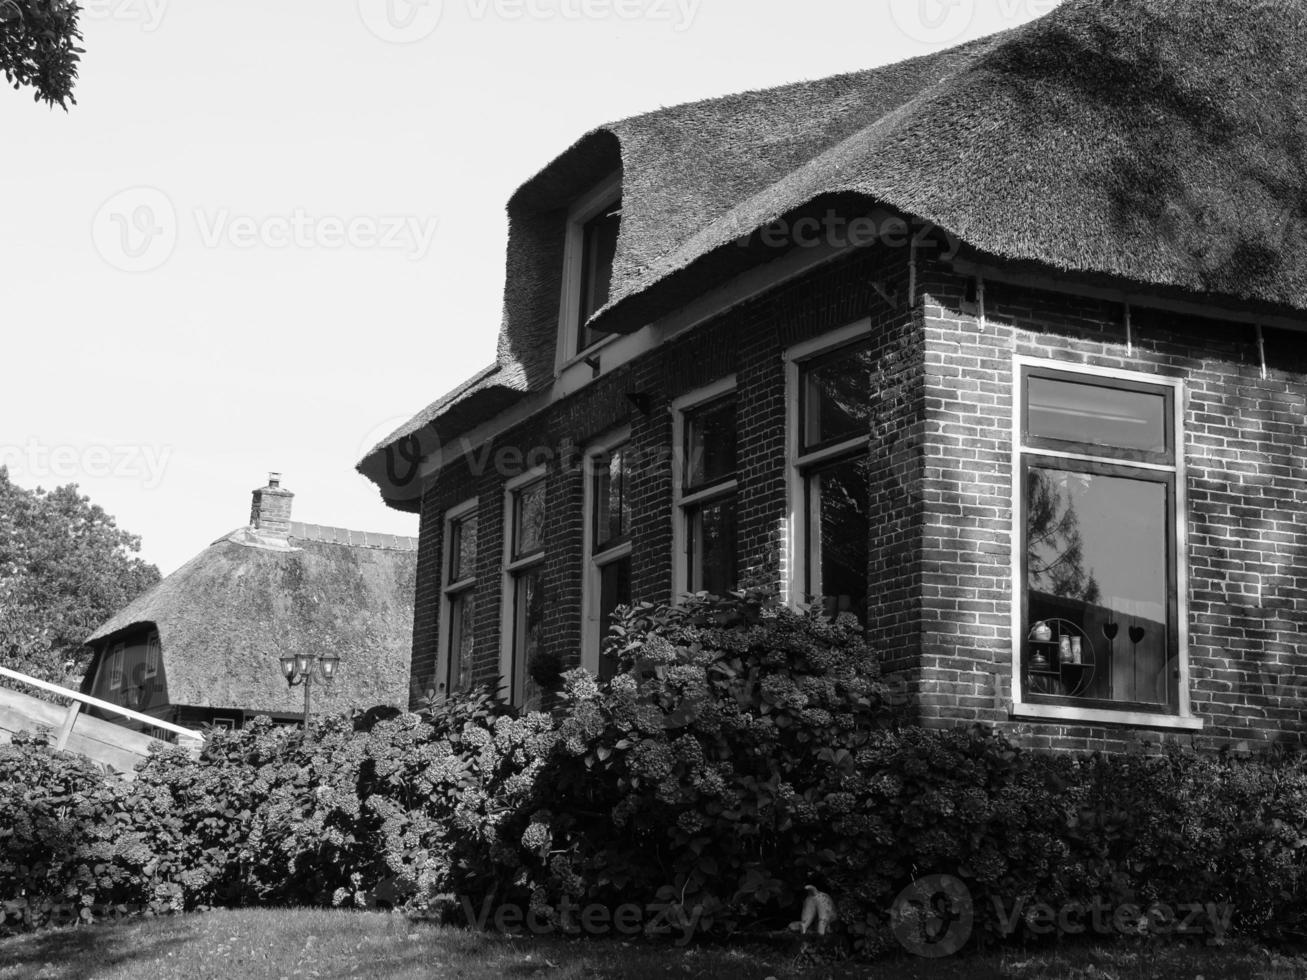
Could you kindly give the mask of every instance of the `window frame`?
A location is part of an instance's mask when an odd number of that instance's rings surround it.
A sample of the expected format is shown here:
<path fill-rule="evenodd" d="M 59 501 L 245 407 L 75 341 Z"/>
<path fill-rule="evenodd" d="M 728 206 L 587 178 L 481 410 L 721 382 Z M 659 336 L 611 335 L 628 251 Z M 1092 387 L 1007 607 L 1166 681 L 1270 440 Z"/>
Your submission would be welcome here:
<path fill-rule="evenodd" d="M 555 375 L 560 374 L 569 365 L 585 358 L 594 351 L 615 339 L 613 335 L 602 337 L 583 347 L 581 340 L 584 325 L 580 321 L 585 273 L 585 226 L 605 210 L 622 199 L 622 180 L 619 172 L 606 178 L 575 201 L 568 213 L 566 223 L 556 352 Z"/>
<path fill-rule="evenodd" d="M 126 671 L 125 660 L 127 647 L 125 641 L 117 641 L 111 645 L 111 653 L 109 663 L 109 676 L 107 690 L 114 692 L 126 691 Z"/>
<path fill-rule="evenodd" d="M 1011 457 L 1012 489 L 1011 571 L 1013 588 L 1009 677 L 1011 688 L 1011 717 L 1035 720 L 1083 722 L 1194 730 L 1203 728 L 1203 720 L 1192 713 L 1189 664 L 1187 483 L 1184 424 L 1188 393 L 1183 379 L 1135 371 L 1017 355 L 1013 357 Z M 1177 676 L 1171 678 L 1174 706 L 1025 694 L 1022 672 L 1023 652 L 1027 636 L 1026 501 L 1028 463 L 1046 461 L 1054 469 L 1162 483 L 1168 487 L 1168 613 L 1173 621 L 1168 651 L 1174 659 Z M 1028 382 L 1032 376 L 1166 395 L 1168 462 L 1157 461 L 1156 454 L 1040 438 L 1027 438 L 1026 414 Z"/>
<path fill-rule="evenodd" d="M 1018 420 L 1022 441 L 1027 450 L 1034 452 L 1068 453 L 1081 458 L 1109 458 L 1130 463 L 1149 463 L 1171 468 L 1175 465 L 1177 438 L 1172 426 L 1164 426 L 1164 433 L 1167 445 L 1163 452 L 1158 453 L 1121 447 L 1105 447 L 1095 444 L 1053 439 L 1049 437 L 1031 437 L 1028 432 L 1027 408 L 1029 404 L 1030 369 L 1026 368 L 1019 376 L 1021 389 L 1021 410 Z M 1153 395 L 1160 394 L 1164 400 L 1164 419 L 1175 419 L 1175 389 L 1171 385 L 1160 386 L 1155 383 L 1144 383 L 1128 377 L 1118 378 L 1100 375 L 1088 375 L 1092 380 L 1085 382 L 1086 373 L 1063 368 L 1034 368 L 1037 378 Z"/>
<path fill-rule="evenodd" d="M 688 526 L 693 514 L 705 505 L 729 498 L 738 499 L 739 484 L 738 467 L 732 477 L 694 488 L 689 494 L 684 491 L 687 475 L 686 436 L 689 417 L 715 402 L 738 396 L 737 377 L 732 374 L 674 399 L 670 408 L 673 428 L 672 476 L 673 488 L 672 513 L 673 601 L 678 602 L 691 591 L 690 568 L 693 559 L 689 552 L 690 534 Z M 738 552 L 735 557 L 738 566 Z"/>
<path fill-rule="evenodd" d="M 871 318 L 864 319 L 791 346 L 784 353 L 786 384 L 786 461 L 787 505 L 784 554 L 782 560 L 782 579 L 787 604 L 798 611 L 807 607 L 812 567 L 820 565 L 820 537 L 813 538 L 809 531 L 813 502 L 810 486 L 813 471 L 824 464 L 845 458 L 853 458 L 860 444 L 870 451 L 870 430 L 866 435 L 803 450 L 806 426 L 806 400 L 802 388 L 803 370 L 808 363 L 873 337 Z"/>
<path fill-rule="evenodd" d="M 158 676 L 161 662 L 161 640 L 157 630 L 153 630 L 148 634 L 145 661 L 145 670 L 143 674 L 143 680 L 151 680 Z"/>
<path fill-rule="evenodd" d="M 453 566 L 453 526 L 474 515 L 478 522 L 478 552 L 481 544 L 481 534 L 478 498 L 473 497 L 445 511 L 443 522 L 441 565 L 441 592 L 440 625 L 435 683 L 436 697 L 447 697 L 452 692 L 449 671 L 451 665 L 453 617 L 456 602 L 470 593 L 475 597 L 477 578 L 475 566 L 471 575 L 455 581 L 450 580 Z M 474 566 L 478 559 L 474 556 Z"/>
<path fill-rule="evenodd" d="M 524 659 L 520 678 L 517 669 L 518 644 L 519 590 L 525 574 L 545 567 L 548 540 L 543 534 L 538 548 L 526 555 L 516 556 L 514 550 L 516 534 L 516 502 L 520 492 L 536 483 L 542 483 L 548 495 L 548 468 L 542 465 L 531 469 L 504 483 L 503 515 L 502 594 L 500 629 L 500 670 L 499 697 L 512 704 L 522 707 L 525 698 L 527 675 Z"/>
<path fill-rule="evenodd" d="M 582 620 L 582 666 L 599 677 L 604 625 L 600 620 L 602 579 L 603 569 L 608 565 L 630 557 L 633 549 L 629 529 L 625 539 L 595 554 L 597 508 L 595 481 L 598 474 L 595 463 L 617 449 L 628 449 L 632 446 L 630 429 L 628 425 L 588 445 L 583 457 L 584 501 Z"/>

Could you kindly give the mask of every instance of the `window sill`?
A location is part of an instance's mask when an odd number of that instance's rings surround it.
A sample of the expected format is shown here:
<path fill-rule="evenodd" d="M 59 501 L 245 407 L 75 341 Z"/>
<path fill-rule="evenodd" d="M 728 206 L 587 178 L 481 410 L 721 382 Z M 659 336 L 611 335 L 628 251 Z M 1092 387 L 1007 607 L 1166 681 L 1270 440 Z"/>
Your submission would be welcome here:
<path fill-rule="evenodd" d="M 1009 706 L 1009 717 L 1015 720 L 1029 720 L 1050 722 L 1089 723 L 1136 727 L 1196 731 L 1204 729 L 1203 718 L 1148 712 L 1122 711 L 1094 708 L 1079 708 L 1067 706 L 1023 703 L 1014 703 Z"/>
<path fill-rule="evenodd" d="M 556 378 L 561 376 L 571 368 L 584 363 L 588 360 L 619 339 L 621 335 L 610 333 L 590 345 L 583 350 L 559 364 L 555 373 Z"/>

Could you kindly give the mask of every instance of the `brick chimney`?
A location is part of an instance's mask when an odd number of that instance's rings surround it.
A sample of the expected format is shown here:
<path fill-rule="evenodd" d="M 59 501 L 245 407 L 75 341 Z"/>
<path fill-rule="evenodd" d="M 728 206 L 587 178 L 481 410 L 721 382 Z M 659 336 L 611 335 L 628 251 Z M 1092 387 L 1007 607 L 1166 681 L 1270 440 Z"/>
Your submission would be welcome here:
<path fill-rule="evenodd" d="M 250 527 L 265 533 L 277 535 L 287 535 L 290 529 L 291 511 L 294 494 L 280 487 L 281 474 L 274 472 L 269 474 L 267 486 L 253 491 L 250 521 Z"/>

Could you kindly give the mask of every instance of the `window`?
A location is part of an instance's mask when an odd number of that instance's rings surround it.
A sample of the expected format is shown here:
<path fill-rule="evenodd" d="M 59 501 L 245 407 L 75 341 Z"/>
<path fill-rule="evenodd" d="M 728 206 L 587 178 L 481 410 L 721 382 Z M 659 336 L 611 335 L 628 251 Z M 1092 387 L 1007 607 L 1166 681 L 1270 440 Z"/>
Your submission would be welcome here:
<path fill-rule="evenodd" d="M 120 642 L 114 644 L 110 658 L 109 677 L 109 691 L 119 692 L 124 687 L 125 673 L 125 644 Z M 116 698 L 113 700 L 121 700 Z"/>
<path fill-rule="evenodd" d="M 797 605 L 819 602 L 827 617 L 848 613 L 865 625 L 867 619 L 869 520 L 869 452 L 872 356 L 867 335 L 870 326 L 864 322 L 813 343 L 798 346 L 789 353 L 791 401 L 790 474 L 791 520 L 794 566 L 789 575 L 791 602 Z"/>
<path fill-rule="evenodd" d="M 505 521 L 505 604 L 501 669 L 504 695 L 513 703 L 528 708 L 539 707 L 540 690 L 530 675 L 533 662 L 542 645 L 545 604 L 544 584 L 546 483 L 542 471 L 534 471 L 510 482 L 507 489 Z"/>
<path fill-rule="evenodd" d="M 158 634 L 154 633 L 149 637 L 147 647 L 144 676 L 146 680 L 152 679 L 157 676 L 159 669 L 161 646 Z"/>
<path fill-rule="evenodd" d="M 577 328 L 577 354 L 590 346 L 601 337 L 585 326 L 589 319 L 608 302 L 620 223 L 621 203 L 620 198 L 611 202 L 582 226 L 581 294 Z"/>
<path fill-rule="evenodd" d="M 577 201 L 568 216 L 560 307 L 560 321 L 557 364 L 560 368 L 600 341 L 604 336 L 586 328 L 587 321 L 608 302 L 621 221 L 622 205 L 620 177 L 614 176 Z"/>
<path fill-rule="evenodd" d="M 440 638 L 435 697 L 439 698 L 471 687 L 475 648 L 476 590 L 476 566 L 478 535 L 477 500 L 471 500 L 449 511 L 446 516 L 444 541 L 442 626 Z"/>
<path fill-rule="evenodd" d="M 1139 376 L 1072 372 L 1049 366 L 1024 364 L 1020 370 L 1018 437 L 1021 537 L 1018 555 L 1021 609 L 1016 638 L 1021 703 L 1157 714 L 1188 714 L 1180 609 L 1181 575 L 1178 513 L 1182 513 L 1177 403 L 1181 393 L 1178 384 Z"/>
<path fill-rule="evenodd" d="M 737 589 L 736 451 L 737 447 L 736 402 L 732 378 L 678 403 L 675 409 L 678 448 L 675 499 L 676 525 L 674 531 L 676 562 L 674 584 L 676 593 L 701 592 L 723 595 Z"/>
<path fill-rule="evenodd" d="M 630 490 L 632 457 L 626 433 L 622 433 L 591 449 L 586 456 L 586 558 L 583 620 L 585 631 L 582 646 L 583 665 L 602 679 L 612 679 L 616 664 L 601 655 L 604 638 L 607 634 L 616 608 L 631 603 L 631 513 Z"/>

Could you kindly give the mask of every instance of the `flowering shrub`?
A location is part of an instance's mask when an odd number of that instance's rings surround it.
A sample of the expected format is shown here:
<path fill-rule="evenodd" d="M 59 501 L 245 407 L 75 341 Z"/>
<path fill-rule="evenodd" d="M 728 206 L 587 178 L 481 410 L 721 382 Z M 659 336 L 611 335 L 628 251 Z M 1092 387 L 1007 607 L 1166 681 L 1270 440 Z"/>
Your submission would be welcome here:
<path fill-rule="evenodd" d="M 566 674 L 558 751 L 551 764 L 547 791 L 536 801 L 544 817 L 529 828 L 533 842 L 549 835 L 550 850 L 527 862 L 531 886 L 555 905 L 565 896 L 590 902 L 672 903 L 694 913 L 701 928 L 737 929 L 749 923 L 788 921 L 809 881 L 834 882 L 866 865 L 861 822 L 846 784 L 856 769 L 855 759 L 893 722 L 889 696 L 855 621 L 826 622 L 748 597 L 726 600 L 703 597 L 678 608 L 640 606 L 630 610 L 614 629 L 606 653 L 618 660 L 622 671 L 604 687 L 583 670 Z"/>
<path fill-rule="evenodd" d="M 726 601 L 701 597 L 678 609 L 639 607 L 626 612 L 607 645 L 622 670 L 606 685 L 580 670 L 565 674 L 559 713 L 520 716 L 482 690 L 365 726 L 324 718 L 308 734 L 259 721 L 238 732 L 212 731 L 198 761 L 175 749 L 150 757 L 130 783 L 28 737 L 0 747 L 0 931 L 42 925 L 70 904 L 83 920 L 132 908 L 152 913 L 248 904 L 392 905 L 435 916 L 514 904 L 548 920 L 567 905 L 658 906 L 702 933 L 721 935 L 780 927 L 795 918 L 808 883 L 836 896 L 845 934 L 866 954 L 894 944 L 890 910 L 905 887 L 936 874 L 960 881 L 981 939 L 1039 938 L 1030 910 L 1043 906 L 1202 906 L 1197 925 L 1219 935 L 1224 907 L 1232 930 L 1264 938 L 1301 938 L 1307 921 L 1307 768 L 1287 754 L 1247 760 L 1173 752 L 1157 758 L 1029 754 L 987 731 L 930 731 L 901 726 L 856 624 L 801 616 L 748 595 Z"/>

